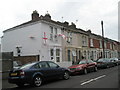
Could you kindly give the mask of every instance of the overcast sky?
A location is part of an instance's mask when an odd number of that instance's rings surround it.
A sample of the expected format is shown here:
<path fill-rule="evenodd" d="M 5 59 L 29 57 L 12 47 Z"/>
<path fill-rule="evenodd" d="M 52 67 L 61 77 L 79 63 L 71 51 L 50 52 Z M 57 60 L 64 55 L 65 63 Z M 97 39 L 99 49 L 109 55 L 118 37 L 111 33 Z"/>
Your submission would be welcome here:
<path fill-rule="evenodd" d="M 53 20 L 58 21 L 63 21 L 74 22 L 77 26 L 77 28 L 80 28 L 86 30 L 91 29 L 92 32 L 96 34 L 101 35 L 102 34 L 101 29 L 101 20 L 105 21 L 104 22 L 104 25 L 105 37 L 107 37 L 114 40 L 118 40 L 118 4 L 119 0 L 1 0 L 0 3 L 0 38 L 3 34 L 3 31 L 10 28 L 28 21 L 31 20 L 31 13 L 35 10 L 37 10 L 40 15 L 44 15 L 48 12 L 51 16 Z M 78 20 L 77 22 L 75 21 Z"/>

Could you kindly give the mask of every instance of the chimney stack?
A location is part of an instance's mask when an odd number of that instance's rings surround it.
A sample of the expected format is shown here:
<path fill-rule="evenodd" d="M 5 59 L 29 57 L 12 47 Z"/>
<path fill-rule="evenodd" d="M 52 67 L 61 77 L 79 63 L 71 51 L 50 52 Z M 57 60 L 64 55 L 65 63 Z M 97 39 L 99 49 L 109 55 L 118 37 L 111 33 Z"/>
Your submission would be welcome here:
<path fill-rule="evenodd" d="M 33 10 L 32 17 L 33 22 L 34 21 L 39 20 L 39 13 L 35 10 L 34 12 Z"/>
<path fill-rule="evenodd" d="M 51 20 L 51 17 L 49 13 L 47 13 L 46 15 L 45 13 L 44 19 L 49 20 Z"/>
<path fill-rule="evenodd" d="M 74 28 L 75 30 L 76 26 L 72 21 L 70 26 L 69 24 L 69 27 Z"/>
<path fill-rule="evenodd" d="M 66 26 L 69 26 L 69 24 L 66 20 L 63 24 Z"/>

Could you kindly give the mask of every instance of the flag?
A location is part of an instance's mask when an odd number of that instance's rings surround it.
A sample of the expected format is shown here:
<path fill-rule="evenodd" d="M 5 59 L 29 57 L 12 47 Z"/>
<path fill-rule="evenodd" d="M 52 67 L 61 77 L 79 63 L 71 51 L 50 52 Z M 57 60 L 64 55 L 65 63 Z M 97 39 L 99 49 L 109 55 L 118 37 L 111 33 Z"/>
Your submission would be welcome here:
<path fill-rule="evenodd" d="M 63 39 L 67 39 L 67 38 L 64 34 L 58 34 L 59 37 L 60 35 Z"/>

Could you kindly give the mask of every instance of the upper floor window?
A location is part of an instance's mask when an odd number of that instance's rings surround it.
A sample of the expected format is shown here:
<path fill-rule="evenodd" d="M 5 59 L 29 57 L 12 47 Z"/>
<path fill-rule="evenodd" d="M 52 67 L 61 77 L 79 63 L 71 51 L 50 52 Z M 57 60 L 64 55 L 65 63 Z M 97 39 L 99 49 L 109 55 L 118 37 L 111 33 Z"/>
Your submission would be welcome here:
<path fill-rule="evenodd" d="M 51 26 L 50 27 L 50 40 L 53 41 L 58 41 L 58 34 L 57 36 L 58 32 L 58 29 Z"/>
<path fill-rule="evenodd" d="M 57 33 L 57 28 L 55 28 L 55 35 L 57 35 L 58 31 Z"/>
<path fill-rule="evenodd" d="M 67 42 L 71 44 L 72 44 L 72 32 L 68 32 L 67 35 Z"/>
<path fill-rule="evenodd" d="M 90 39 L 90 47 L 91 47 L 95 46 L 93 44 L 93 39 Z"/>
<path fill-rule="evenodd" d="M 53 28 L 54 27 L 50 26 L 51 32 L 53 35 Z"/>
<path fill-rule="evenodd" d="M 102 41 L 100 41 L 100 48 L 102 48 Z"/>
<path fill-rule="evenodd" d="M 83 46 L 87 46 L 87 37 L 86 36 L 82 36 L 82 44 Z"/>
<path fill-rule="evenodd" d="M 112 49 L 112 44 L 110 42 L 110 49 Z"/>
<path fill-rule="evenodd" d="M 58 32 L 57 28 L 55 28 L 55 36 L 54 34 L 55 41 L 58 41 L 58 34 L 57 36 Z"/>
<path fill-rule="evenodd" d="M 54 27 L 50 26 L 50 40 L 53 40 L 53 28 Z"/>
<path fill-rule="evenodd" d="M 107 46 L 107 42 L 104 42 L 104 47 L 106 50 Z"/>

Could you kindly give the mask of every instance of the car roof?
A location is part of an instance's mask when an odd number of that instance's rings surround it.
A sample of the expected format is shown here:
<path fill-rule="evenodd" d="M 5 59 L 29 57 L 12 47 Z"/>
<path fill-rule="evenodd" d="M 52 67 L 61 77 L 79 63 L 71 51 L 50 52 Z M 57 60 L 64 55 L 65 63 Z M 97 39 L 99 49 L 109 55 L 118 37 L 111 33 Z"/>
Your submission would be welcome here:
<path fill-rule="evenodd" d="M 46 62 L 54 62 L 52 61 L 36 61 L 31 63 L 35 63 Z"/>

